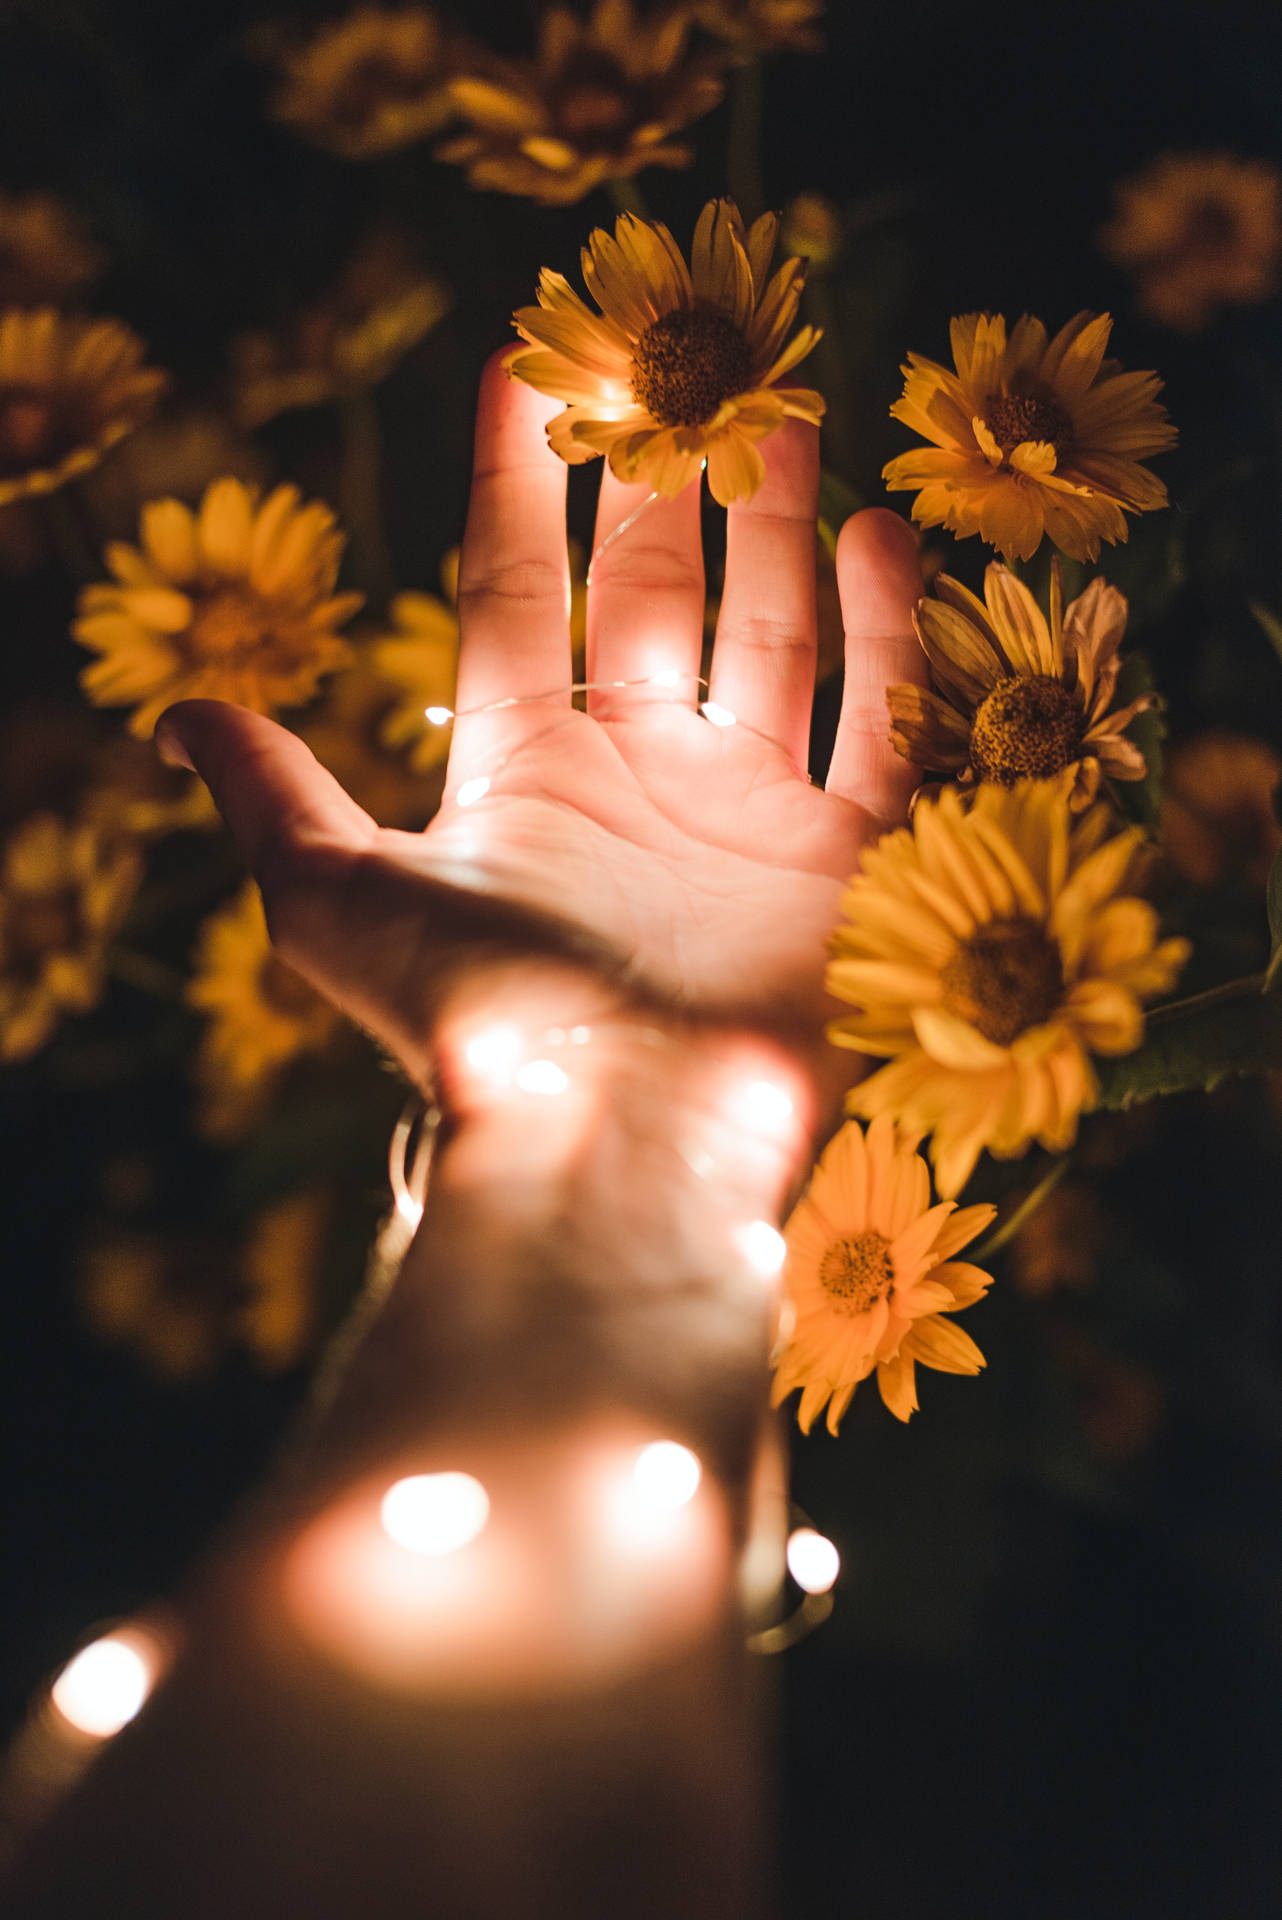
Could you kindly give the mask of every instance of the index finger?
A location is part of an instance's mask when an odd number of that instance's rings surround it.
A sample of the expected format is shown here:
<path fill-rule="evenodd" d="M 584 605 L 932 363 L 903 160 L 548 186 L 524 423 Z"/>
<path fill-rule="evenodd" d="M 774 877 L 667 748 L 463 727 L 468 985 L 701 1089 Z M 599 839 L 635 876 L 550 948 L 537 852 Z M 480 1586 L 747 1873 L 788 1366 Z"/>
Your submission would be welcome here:
<path fill-rule="evenodd" d="M 845 679 L 841 709 L 826 789 L 856 802 L 877 820 L 893 826 L 905 819 L 909 800 L 920 780 L 920 770 L 901 758 L 891 745 L 886 686 L 904 682 L 927 684 L 926 661 L 911 618 L 924 591 L 915 538 L 907 523 L 888 509 L 870 507 L 847 520 L 838 539 L 836 561 L 845 635 Z"/>

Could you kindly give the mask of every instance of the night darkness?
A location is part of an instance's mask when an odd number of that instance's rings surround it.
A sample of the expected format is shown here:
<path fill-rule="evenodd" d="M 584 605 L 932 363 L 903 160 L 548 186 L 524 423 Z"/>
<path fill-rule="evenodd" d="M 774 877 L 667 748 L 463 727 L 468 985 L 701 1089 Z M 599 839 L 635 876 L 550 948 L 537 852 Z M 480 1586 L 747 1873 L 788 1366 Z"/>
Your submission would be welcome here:
<path fill-rule="evenodd" d="M 1086 1122 L 1080 1160 L 1107 1225 L 1087 1284 L 1038 1291 L 1001 1260 L 992 1297 L 972 1317 L 989 1366 L 977 1381 L 927 1376 L 920 1415 L 903 1428 L 869 1394 L 857 1400 L 838 1440 L 797 1438 L 795 1497 L 841 1547 L 845 1571 L 832 1621 L 788 1658 L 780 1680 L 786 1913 L 998 1920 L 1263 1920 L 1282 1904 L 1276 1810 L 1282 1781 L 1282 1219 L 1277 1202 L 1282 1102 L 1277 1075 Z M 1245 310 L 1191 341 L 1137 318 L 1126 282 L 1095 247 L 1114 183 L 1165 149 L 1228 149 L 1282 163 L 1276 71 L 1255 6 L 1026 12 L 832 1 L 824 56 L 784 55 L 768 69 L 762 169 L 771 205 L 819 189 L 842 209 L 853 235 L 831 289 L 852 378 L 845 443 L 825 456 L 867 501 L 906 433 L 887 416 L 907 348 L 946 358 L 948 316 L 981 308 L 1061 322 L 1084 306 L 1117 315 L 1113 348 L 1128 367 L 1159 369 L 1182 448 L 1162 468 L 1173 502 L 1099 563 L 1133 597 L 1135 631 L 1165 696 L 1172 744 L 1217 727 L 1282 746 L 1282 666 L 1247 610 L 1251 599 L 1282 609 L 1282 344 L 1277 303 Z M 54 1047 L 0 1073 L 5 1188 L 0 1420 L 6 1430 L 3 1703 L 6 1727 L 86 1631 L 173 1587 L 261 1473 L 306 1388 L 309 1359 L 272 1375 L 229 1347 L 189 1378 L 167 1381 L 89 1326 L 80 1299 L 81 1250 L 141 1167 L 135 1223 L 149 1232 L 232 1233 L 261 1205 L 309 1178 L 331 1183 L 339 1206 L 320 1285 L 322 1325 L 340 1318 L 384 1198 L 383 1151 L 403 1093 L 372 1057 L 342 1061 L 361 1097 L 307 1084 L 256 1144 L 211 1149 L 192 1129 L 183 1063 L 194 1017 L 123 985 Z M 35 0 L 0 6 L 0 192 L 50 188 L 80 211 L 111 257 L 92 305 L 130 321 L 185 395 L 216 406 L 229 338 L 316 291 L 376 210 L 410 227 L 455 294 L 451 314 L 381 386 L 385 529 L 398 584 L 434 589 L 440 556 L 461 532 L 475 379 L 545 262 L 573 275 L 585 230 L 611 217 L 603 192 L 563 211 L 474 193 L 421 147 L 363 167 L 306 148 L 265 114 L 263 68 L 242 51 L 266 4 L 181 7 Z M 4 655 L 2 826 L 30 807 L 28 716 L 65 710 L 86 741 L 67 575 L 50 554 L 0 576 Z M 1265 962 L 1261 897 L 1222 875 L 1193 896 L 1168 878 L 1163 905 L 1209 926 L 1188 984 L 1193 990 Z M 258 435 L 268 470 L 335 498 L 335 434 L 323 409 L 280 416 Z M 649 209 L 685 238 L 700 203 L 724 187 L 725 109 L 698 125 L 696 170 L 644 176 Z M 527 8 L 469 7 L 468 30 L 518 46 Z M 180 967 L 195 922 L 177 917 L 156 930 L 152 952 Z M 212 860 L 206 906 L 236 884 L 236 857 L 225 844 Z M 981 1174 L 982 1193 L 1001 1200 L 1030 1177 L 1019 1165 Z M 980 552 L 936 535 L 947 564 L 975 582 Z M 158 856 L 163 881 L 182 887 L 182 846 Z M 95 741 L 119 724 L 94 713 Z"/>

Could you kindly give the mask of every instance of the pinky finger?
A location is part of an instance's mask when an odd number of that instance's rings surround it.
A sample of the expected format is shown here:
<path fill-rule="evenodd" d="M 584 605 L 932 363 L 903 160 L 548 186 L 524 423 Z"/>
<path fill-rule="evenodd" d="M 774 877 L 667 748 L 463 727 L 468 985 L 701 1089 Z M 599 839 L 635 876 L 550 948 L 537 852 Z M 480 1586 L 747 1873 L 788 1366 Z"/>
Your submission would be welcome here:
<path fill-rule="evenodd" d="M 920 779 L 920 770 L 901 758 L 891 745 L 886 686 L 903 682 L 926 683 L 926 662 L 911 619 L 923 590 L 915 538 L 905 521 L 888 510 L 874 507 L 855 515 L 843 527 L 837 545 L 837 570 L 845 633 L 845 684 L 836 737 L 826 788 L 857 803 L 878 821 L 894 826 L 905 819 L 909 800 Z"/>

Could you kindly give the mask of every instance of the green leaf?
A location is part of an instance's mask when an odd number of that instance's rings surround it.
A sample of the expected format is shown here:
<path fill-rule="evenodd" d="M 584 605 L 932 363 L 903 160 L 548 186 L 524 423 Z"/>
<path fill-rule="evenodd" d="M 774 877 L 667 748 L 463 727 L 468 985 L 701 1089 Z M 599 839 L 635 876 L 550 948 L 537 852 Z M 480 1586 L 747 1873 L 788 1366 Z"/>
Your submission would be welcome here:
<path fill-rule="evenodd" d="M 1211 1089 L 1230 1076 L 1282 1068 L 1282 1000 L 1262 994 L 1258 975 L 1151 1014 L 1145 1041 L 1138 1050 L 1119 1059 L 1095 1059 L 1101 1090 L 1100 1105 L 1121 1109 L 1158 1096 L 1196 1089 Z"/>
<path fill-rule="evenodd" d="M 835 557 L 837 538 L 846 519 L 863 507 L 864 501 L 860 493 L 833 470 L 825 466 L 821 471 L 818 511 L 820 536 L 830 556 Z"/>
<path fill-rule="evenodd" d="M 1115 782 L 1112 789 L 1123 809 L 1130 818 L 1148 826 L 1155 826 L 1159 820 L 1163 775 L 1163 742 L 1167 731 L 1160 704 L 1136 716 L 1126 730 L 1126 735 L 1144 755 L 1148 772 L 1142 780 Z M 1128 654 L 1121 663 L 1115 698 L 1116 705 L 1121 708 L 1142 694 L 1153 691 L 1155 684 L 1147 656 L 1137 650 Z"/>

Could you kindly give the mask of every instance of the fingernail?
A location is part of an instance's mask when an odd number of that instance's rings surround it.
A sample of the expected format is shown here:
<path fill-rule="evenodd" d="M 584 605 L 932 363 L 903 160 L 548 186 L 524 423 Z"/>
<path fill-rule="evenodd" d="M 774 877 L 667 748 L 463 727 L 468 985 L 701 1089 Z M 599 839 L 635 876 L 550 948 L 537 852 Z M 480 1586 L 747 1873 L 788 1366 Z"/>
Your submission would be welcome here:
<path fill-rule="evenodd" d="M 195 772 L 195 768 L 185 748 L 174 729 L 162 716 L 154 734 L 154 745 L 159 756 L 166 765 Z"/>

